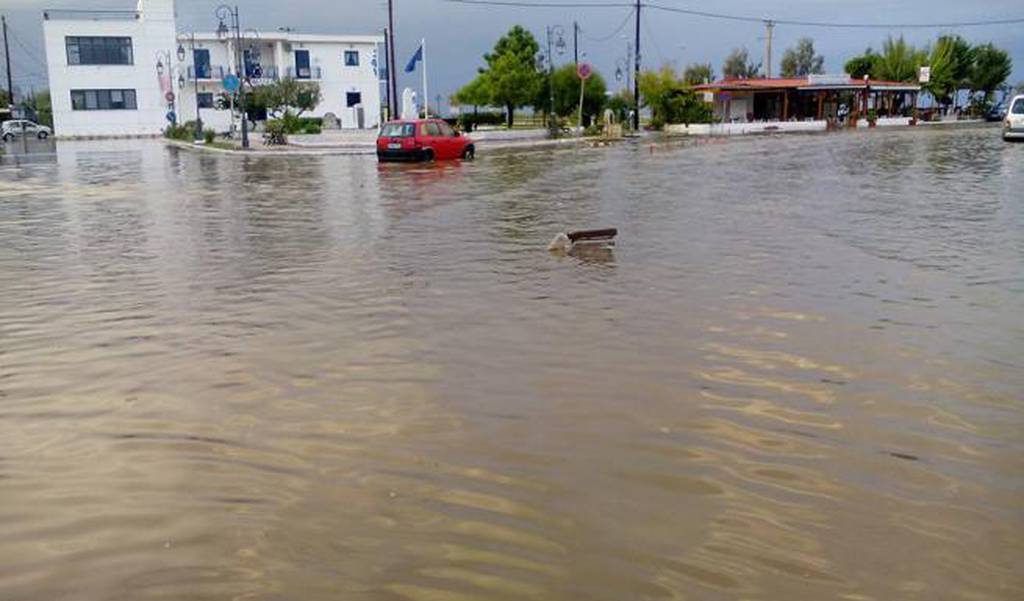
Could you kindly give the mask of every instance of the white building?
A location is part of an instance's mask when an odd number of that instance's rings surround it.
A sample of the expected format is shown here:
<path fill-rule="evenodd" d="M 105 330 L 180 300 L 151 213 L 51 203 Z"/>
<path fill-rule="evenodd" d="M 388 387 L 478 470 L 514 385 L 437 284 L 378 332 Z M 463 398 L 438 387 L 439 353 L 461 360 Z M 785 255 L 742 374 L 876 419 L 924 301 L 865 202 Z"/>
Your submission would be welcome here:
<path fill-rule="evenodd" d="M 171 113 L 180 122 L 196 119 L 197 101 L 204 126 L 223 131 L 231 127 L 231 112 L 219 98 L 224 91 L 223 77 L 237 72 L 235 56 L 242 55 L 242 69 L 250 85 L 261 85 L 285 77 L 319 84 L 322 101 L 308 116 L 335 115 L 338 125 L 345 128 L 375 128 L 379 125 L 381 97 L 377 73 L 377 48 L 384 41 L 378 36 L 311 35 L 286 32 L 244 32 L 240 53 L 236 53 L 233 31 L 222 38 L 215 34 L 176 34 L 174 0 L 138 0 L 137 11 L 50 10 L 43 14 L 44 35 L 56 135 L 63 137 L 157 135 L 167 126 Z"/>

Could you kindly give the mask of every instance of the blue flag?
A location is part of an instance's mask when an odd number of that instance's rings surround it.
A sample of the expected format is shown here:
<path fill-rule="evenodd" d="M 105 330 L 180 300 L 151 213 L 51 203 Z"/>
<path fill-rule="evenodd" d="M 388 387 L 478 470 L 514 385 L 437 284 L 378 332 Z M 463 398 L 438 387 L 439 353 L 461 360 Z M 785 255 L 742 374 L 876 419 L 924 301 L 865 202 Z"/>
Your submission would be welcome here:
<path fill-rule="evenodd" d="M 422 61 L 423 57 L 423 49 L 422 44 L 417 50 L 408 63 L 405 68 L 405 73 L 413 73 L 416 69 L 417 62 Z"/>

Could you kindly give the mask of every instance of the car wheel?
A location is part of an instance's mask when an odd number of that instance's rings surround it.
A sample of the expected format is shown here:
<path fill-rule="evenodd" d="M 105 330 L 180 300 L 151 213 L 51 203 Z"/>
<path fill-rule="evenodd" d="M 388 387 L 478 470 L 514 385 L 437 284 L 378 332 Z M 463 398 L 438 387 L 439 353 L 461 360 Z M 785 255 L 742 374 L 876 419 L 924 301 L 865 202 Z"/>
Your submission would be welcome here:
<path fill-rule="evenodd" d="M 465 160 L 473 160 L 475 157 L 475 148 L 473 145 L 469 145 L 464 149 L 462 157 Z"/>
<path fill-rule="evenodd" d="M 3 135 L 3 139 L 5 142 L 9 142 L 13 141 L 15 136 L 11 133 L 7 133 Z"/>
<path fill-rule="evenodd" d="M 426 162 L 433 162 L 435 157 L 433 149 L 425 149 L 422 153 L 422 160 Z"/>
<path fill-rule="evenodd" d="M 38 132 L 37 136 L 39 140 L 44 140 L 48 137 L 48 133 L 45 131 L 42 131 Z"/>

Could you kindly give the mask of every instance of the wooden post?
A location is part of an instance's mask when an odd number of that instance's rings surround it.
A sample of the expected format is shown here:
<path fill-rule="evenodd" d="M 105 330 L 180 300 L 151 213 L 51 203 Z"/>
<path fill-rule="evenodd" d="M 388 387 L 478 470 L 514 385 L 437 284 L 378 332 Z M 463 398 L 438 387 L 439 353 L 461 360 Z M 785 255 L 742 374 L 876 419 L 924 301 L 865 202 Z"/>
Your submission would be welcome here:
<path fill-rule="evenodd" d="M 817 108 L 817 120 L 822 120 L 823 116 L 823 109 L 824 97 L 823 93 L 819 91 L 817 94 L 818 107 Z"/>
<path fill-rule="evenodd" d="M 789 95 L 787 91 L 784 90 L 782 93 L 783 95 L 783 102 L 782 121 L 784 122 L 788 120 L 788 111 L 789 107 L 788 98 Z"/>
<path fill-rule="evenodd" d="M 912 110 L 912 124 L 916 126 L 918 119 L 918 92 L 911 92 Z"/>

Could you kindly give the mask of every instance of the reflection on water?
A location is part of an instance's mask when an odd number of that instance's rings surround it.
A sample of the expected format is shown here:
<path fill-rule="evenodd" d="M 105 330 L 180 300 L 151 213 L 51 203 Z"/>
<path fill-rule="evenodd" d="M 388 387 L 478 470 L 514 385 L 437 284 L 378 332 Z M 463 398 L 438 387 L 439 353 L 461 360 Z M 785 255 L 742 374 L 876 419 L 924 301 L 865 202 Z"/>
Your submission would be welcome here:
<path fill-rule="evenodd" d="M 465 164 L 380 167 L 371 159 L 336 157 L 290 159 L 196 155 L 149 142 L 58 144 L 55 164 L 0 164 L 0 599 L 412 599 L 1011 599 L 1024 597 L 1024 473 L 1024 323 L 1024 146 L 1003 145 L 994 129 L 922 130 L 632 145 L 609 149 L 547 150 L 487 157 Z M 621 230 L 616 249 L 557 257 L 545 249 L 557 231 L 606 226 Z"/>

